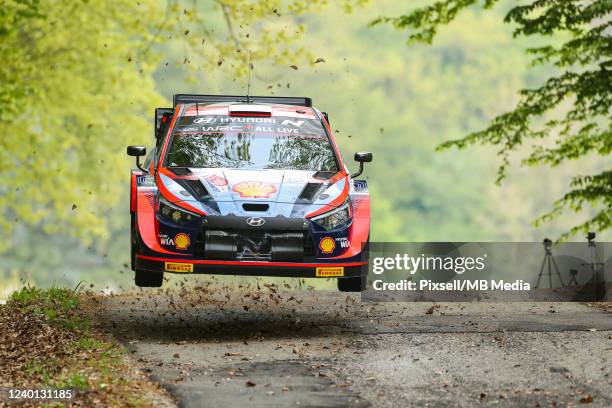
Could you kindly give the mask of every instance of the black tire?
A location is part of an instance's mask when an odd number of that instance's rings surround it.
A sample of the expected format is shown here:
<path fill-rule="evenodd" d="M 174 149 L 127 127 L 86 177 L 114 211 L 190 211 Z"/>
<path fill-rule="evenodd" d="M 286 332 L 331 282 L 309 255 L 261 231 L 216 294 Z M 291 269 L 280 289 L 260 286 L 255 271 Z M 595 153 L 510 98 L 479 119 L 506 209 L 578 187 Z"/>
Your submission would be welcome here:
<path fill-rule="evenodd" d="M 337 279 L 338 290 L 342 292 L 362 292 L 366 290 L 367 284 L 368 270 L 368 266 L 367 264 L 361 267 L 361 277 L 341 278 Z M 367 261 L 369 257 L 369 236 L 368 239 L 363 247 L 363 251 L 365 255 L 364 259 Z"/>
<path fill-rule="evenodd" d="M 131 231 L 130 243 L 131 247 L 130 251 L 131 261 L 131 270 L 135 271 L 135 265 L 136 253 L 137 245 L 136 238 L 136 234 L 135 227 L 136 229 L 135 220 L 135 215 L 133 212 L 131 215 L 131 228 L 130 233 Z"/>
<path fill-rule="evenodd" d="M 135 271 L 136 252 L 136 246 L 132 241 L 131 246 L 130 254 L 131 266 L 131 270 Z"/>
<path fill-rule="evenodd" d="M 135 284 L 140 287 L 161 287 L 163 282 L 163 273 L 157 272 L 153 272 L 137 270 L 135 272 Z"/>
<path fill-rule="evenodd" d="M 337 280 L 338 290 L 342 292 L 361 292 L 366 289 L 367 277 L 353 277 L 351 278 L 341 278 Z"/>

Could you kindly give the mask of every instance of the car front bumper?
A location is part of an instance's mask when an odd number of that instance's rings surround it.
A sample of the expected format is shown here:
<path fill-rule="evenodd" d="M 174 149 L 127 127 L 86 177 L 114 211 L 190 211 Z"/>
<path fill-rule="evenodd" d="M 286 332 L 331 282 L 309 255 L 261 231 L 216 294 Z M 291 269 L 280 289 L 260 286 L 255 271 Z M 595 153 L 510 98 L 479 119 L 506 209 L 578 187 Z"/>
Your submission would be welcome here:
<path fill-rule="evenodd" d="M 135 269 L 155 273 L 167 272 L 172 273 L 217 274 L 232 275 L 313 278 L 335 278 L 360 277 L 367 273 L 367 261 L 337 262 L 279 262 L 257 261 L 234 261 L 170 258 L 137 254 L 136 259 Z"/>
<path fill-rule="evenodd" d="M 331 278 L 358 277 L 366 274 L 368 256 L 367 241 L 361 239 L 353 240 L 348 248 L 342 245 L 350 239 L 350 232 L 363 230 L 350 227 L 334 232 L 316 233 L 307 219 L 280 217 L 265 218 L 265 226 L 252 227 L 246 222 L 249 217 L 225 216 L 204 216 L 200 225 L 195 225 L 190 228 L 168 225 L 156 218 L 153 208 L 139 208 L 135 232 L 135 270 L 155 273 L 159 272 L 291 277 L 306 278 Z M 244 243 L 250 240 L 256 245 L 250 255 L 245 257 Z M 326 252 L 322 251 L 321 240 L 325 240 L 332 247 Z M 139 200 L 142 207 L 144 200 Z"/>

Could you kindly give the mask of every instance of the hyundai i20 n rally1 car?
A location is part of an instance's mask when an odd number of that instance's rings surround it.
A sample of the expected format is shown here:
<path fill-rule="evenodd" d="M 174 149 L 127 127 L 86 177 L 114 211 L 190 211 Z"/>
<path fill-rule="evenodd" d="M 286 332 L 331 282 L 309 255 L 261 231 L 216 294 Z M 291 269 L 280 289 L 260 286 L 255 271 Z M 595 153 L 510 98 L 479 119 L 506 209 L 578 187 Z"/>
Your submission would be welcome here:
<path fill-rule="evenodd" d="M 127 155 L 135 156 L 138 169 L 132 170 L 130 207 L 132 268 L 135 272 L 135 282 L 137 286 L 158 287 L 162 285 L 164 273 L 193 273 L 310 278 L 337 278 L 340 291 L 362 291 L 366 285 L 370 223 L 370 201 L 366 181 L 355 179 L 363 171 L 363 163 L 372 161 L 372 153 L 356 153 L 354 158 L 359 164 L 359 171 L 352 176 L 343 162 L 331 132 L 326 114 L 312 107 L 310 98 L 195 95 L 174 95 L 174 108 L 158 108 L 155 113 L 156 144 L 141 166 L 140 157 L 147 154 L 144 146 L 128 146 Z"/>

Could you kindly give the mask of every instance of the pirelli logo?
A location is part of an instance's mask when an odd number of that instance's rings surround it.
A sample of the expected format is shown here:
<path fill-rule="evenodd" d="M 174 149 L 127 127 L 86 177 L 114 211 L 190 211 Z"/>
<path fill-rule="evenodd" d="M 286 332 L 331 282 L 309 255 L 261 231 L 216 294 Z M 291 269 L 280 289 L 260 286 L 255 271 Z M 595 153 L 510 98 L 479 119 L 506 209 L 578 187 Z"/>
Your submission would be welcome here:
<path fill-rule="evenodd" d="M 189 263 L 166 262 L 165 262 L 165 271 L 169 272 L 186 273 L 192 273 L 193 271 L 193 264 Z"/>
<path fill-rule="evenodd" d="M 317 267 L 316 270 L 316 277 L 340 277 L 344 276 L 344 267 Z"/>

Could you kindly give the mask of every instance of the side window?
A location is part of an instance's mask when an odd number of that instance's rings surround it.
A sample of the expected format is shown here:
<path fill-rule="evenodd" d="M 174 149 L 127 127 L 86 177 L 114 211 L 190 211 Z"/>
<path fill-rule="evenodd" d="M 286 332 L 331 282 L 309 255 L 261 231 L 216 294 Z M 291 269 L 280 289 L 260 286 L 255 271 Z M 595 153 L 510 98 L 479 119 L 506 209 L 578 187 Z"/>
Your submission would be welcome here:
<path fill-rule="evenodd" d="M 146 157 L 144 163 L 143 167 L 146 169 L 149 167 L 153 158 L 157 156 L 156 150 L 157 152 L 157 147 L 156 147 L 152 149 Z"/>
<path fill-rule="evenodd" d="M 159 136 L 156 140 L 155 155 L 154 157 L 155 163 L 159 163 L 160 156 L 162 149 L 165 136 L 168 130 L 168 126 L 171 122 L 172 120 L 172 116 L 169 116 L 165 124 L 164 123 L 160 129 L 159 134 Z"/>
<path fill-rule="evenodd" d="M 156 142 L 155 153 L 155 163 L 158 163 L 163 145 L 163 137 L 159 137 Z"/>

